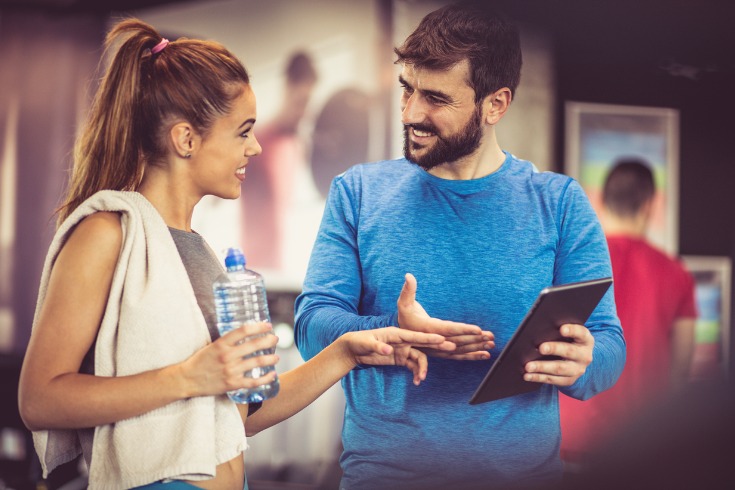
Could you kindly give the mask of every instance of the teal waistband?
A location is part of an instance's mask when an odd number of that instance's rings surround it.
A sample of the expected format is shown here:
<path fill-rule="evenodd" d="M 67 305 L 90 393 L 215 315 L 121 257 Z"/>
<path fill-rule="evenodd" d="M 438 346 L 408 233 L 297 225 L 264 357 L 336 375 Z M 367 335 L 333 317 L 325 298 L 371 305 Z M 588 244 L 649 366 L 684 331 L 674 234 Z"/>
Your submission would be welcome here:
<path fill-rule="evenodd" d="M 163 482 L 163 481 L 156 482 L 142 486 L 136 487 L 130 490 L 155 490 L 159 489 L 164 490 L 189 490 L 199 488 L 194 485 L 188 483 L 183 481 L 177 480 Z M 247 478 L 245 478 L 243 490 L 248 490 L 248 485 Z"/>

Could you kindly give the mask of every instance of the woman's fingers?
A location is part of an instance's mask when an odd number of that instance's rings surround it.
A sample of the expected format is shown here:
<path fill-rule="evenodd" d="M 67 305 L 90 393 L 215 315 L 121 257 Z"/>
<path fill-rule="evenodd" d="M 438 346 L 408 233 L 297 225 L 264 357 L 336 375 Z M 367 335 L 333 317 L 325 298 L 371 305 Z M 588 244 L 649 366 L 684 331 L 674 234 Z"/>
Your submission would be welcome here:
<path fill-rule="evenodd" d="M 392 326 L 375 330 L 376 338 L 386 343 L 395 344 L 409 343 L 414 345 L 431 346 L 440 345 L 445 341 L 445 337 L 441 335 L 433 333 L 427 333 L 410 330 L 402 329 Z"/>
<path fill-rule="evenodd" d="M 242 357 L 250 355 L 259 351 L 274 349 L 278 341 L 278 337 L 273 332 L 270 323 L 249 323 L 242 326 L 229 332 L 215 342 L 221 350 L 225 358 L 236 357 Z"/>
<path fill-rule="evenodd" d="M 417 387 L 421 381 L 425 380 L 428 372 L 428 358 L 425 353 L 411 347 L 407 366 L 414 372 L 414 383 Z"/>
<path fill-rule="evenodd" d="M 212 347 L 216 350 L 226 391 L 230 391 L 244 388 L 248 389 L 270 383 L 276 378 L 275 370 L 261 377 L 246 376 L 245 373 L 264 367 L 276 365 L 280 357 L 273 353 L 279 338 L 273 334 L 271 324 L 266 322 L 258 323 L 247 323 L 229 332 L 213 343 Z"/>
<path fill-rule="evenodd" d="M 251 388 L 272 382 L 276 376 L 275 369 L 265 375 L 253 377 L 260 368 L 276 365 L 280 358 L 278 355 L 266 353 L 265 354 L 246 357 L 239 356 L 236 361 L 225 364 L 224 370 L 225 374 L 225 382 L 228 387 L 227 391 L 243 388 Z"/>
<path fill-rule="evenodd" d="M 457 347 L 454 353 L 459 354 L 484 350 L 490 350 L 495 347 L 494 336 L 489 333 L 488 334 L 478 335 L 469 335 L 447 337 L 447 341 L 454 343 Z"/>
<path fill-rule="evenodd" d="M 226 339 L 226 342 L 231 345 L 237 345 L 249 337 L 268 333 L 272 333 L 272 325 L 267 322 L 248 322 L 239 327 L 234 329 L 222 336 L 223 339 Z"/>
<path fill-rule="evenodd" d="M 272 373 L 267 374 L 269 375 L 256 378 L 250 378 L 242 376 L 239 378 L 233 378 L 231 383 L 228 384 L 226 391 L 229 392 L 241 390 L 250 390 L 266 384 L 272 383 L 275 379 L 275 375 Z"/>
<path fill-rule="evenodd" d="M 446 359 L 459 360 L 464 361 L 468 360 L 470 361 L 487 360 L 491 358 L 491 354 L 485 350 L 470 352 L 463 353 L 447 352 L 432 351 L 430 351 L 431 356 Z"/>

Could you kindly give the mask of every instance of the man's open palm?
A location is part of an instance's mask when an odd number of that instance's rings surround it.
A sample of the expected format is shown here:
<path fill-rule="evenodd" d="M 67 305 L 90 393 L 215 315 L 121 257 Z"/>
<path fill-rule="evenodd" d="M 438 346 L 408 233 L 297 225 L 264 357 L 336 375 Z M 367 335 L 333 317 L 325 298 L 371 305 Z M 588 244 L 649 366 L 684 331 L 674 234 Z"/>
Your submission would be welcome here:
<path fill-rule="evenodd" d="M 412 274 L 406 273 L 404 284 L 397 302 L 398 310 L 398 327 L 405 329 L 442 335 L 449 341 L 457 345 L 457 349 L 451 352 L 439 351 L 432 349 L 423 349 L 428 355 L 459 360 L 478 360 L 490 358 L 488 350 L 494 347 L 494 337 L 491 332 L 482 330 L 479 326 L 475 325 L 432 318 L 416 300 L 417 282 Z"/>

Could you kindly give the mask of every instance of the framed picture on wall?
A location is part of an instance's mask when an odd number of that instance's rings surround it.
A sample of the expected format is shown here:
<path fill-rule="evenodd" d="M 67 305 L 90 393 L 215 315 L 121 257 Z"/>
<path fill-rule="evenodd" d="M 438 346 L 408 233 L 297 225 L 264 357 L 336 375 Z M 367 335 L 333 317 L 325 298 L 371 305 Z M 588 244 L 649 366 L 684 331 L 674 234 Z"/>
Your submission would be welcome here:
<path fill-rule="evenodd" d="M 656 183 L 652 217 L 647 236 L 651 242 L 671 254 L 676 254 L 678 246 L 678 197 L 679 113 L 675 109 L 575 102 L 565 103 L 565 172 L 580 182 L 598 214 L 602 206 L 602 189 L 606 175 L 617 159 L 628 157 L 642 158 L 651 165 Z"/>
<path fill-rule="evenodd" d="M 730 289 L 731 281 L 732 264 L 729 257 L 706 256 L 682 256 L 684 263 L 694 277 L 696 301 L 698 315 L 695 331 L 695 348 L 692 362 L 691 377 L 693 381 L 725 378 L 729 371 L 730 329 L 731 293 Z"/>

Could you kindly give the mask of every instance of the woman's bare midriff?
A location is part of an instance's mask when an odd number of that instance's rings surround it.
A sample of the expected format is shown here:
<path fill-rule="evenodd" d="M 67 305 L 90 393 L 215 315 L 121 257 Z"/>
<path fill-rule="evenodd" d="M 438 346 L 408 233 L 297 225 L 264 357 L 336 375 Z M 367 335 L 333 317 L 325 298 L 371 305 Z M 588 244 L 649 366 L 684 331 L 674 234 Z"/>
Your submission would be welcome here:
<path fill-rule="evenodd" d="M 198 481 L 188 481 L 191 485 L 210 490 L 242 490 L 244 486 L 244 479 L 245 471 L 243 457 L 240 455 L 231 460 L 217 466 L 216 471 L 216 477 L 210 480 Z"/>

